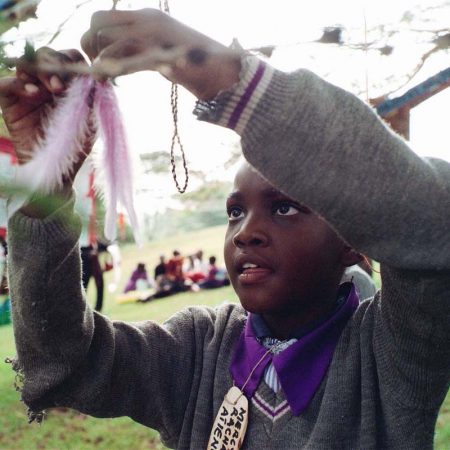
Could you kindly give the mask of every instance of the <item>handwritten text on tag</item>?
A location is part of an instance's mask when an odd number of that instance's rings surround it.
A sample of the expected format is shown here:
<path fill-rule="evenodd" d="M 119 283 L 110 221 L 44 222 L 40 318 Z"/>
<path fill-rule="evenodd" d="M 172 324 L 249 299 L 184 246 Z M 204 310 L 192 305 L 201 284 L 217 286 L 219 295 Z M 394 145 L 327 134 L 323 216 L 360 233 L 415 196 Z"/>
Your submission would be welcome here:
<path fill-rule="evenodd" d="M 213 426 L 208 444 L 207 450 L 238 450 L 241 446 L 246 432 L 248 421 L 248 401 L 245 396 L 237 387 L 233 386 L 227 393 L 220 407 Z"/>

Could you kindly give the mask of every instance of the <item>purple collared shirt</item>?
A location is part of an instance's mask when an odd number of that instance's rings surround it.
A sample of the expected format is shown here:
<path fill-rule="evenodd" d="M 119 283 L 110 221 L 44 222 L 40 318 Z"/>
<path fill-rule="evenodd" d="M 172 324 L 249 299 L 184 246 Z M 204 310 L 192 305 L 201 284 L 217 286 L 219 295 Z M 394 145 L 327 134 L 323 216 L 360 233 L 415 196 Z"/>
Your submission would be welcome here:
<path fill-rule="evenodd" d="M 340 288 L 340 295 L 345 292 L 346 300 L 330 317 L 302 336 L 294 343 L 278 354 L 267 353 L 267 349 L 258 341 L 252 326 L 250 314 L 245 327 L 237 343 L 230 368 L 231 375 L 236 386 L 243 390 L 248 399 L 252 397 L 260 382 L 266 368 L 271 361 L 274 366 L 282 387 L 293 414 L 298 416 L 308 405 L 326 374 L 339 338 L 348 321 L 360 303 L 353 283 L 344 283 Z M 261 358 L 264 358 L 256 368 L 246 385 L 245 382 Z"/>

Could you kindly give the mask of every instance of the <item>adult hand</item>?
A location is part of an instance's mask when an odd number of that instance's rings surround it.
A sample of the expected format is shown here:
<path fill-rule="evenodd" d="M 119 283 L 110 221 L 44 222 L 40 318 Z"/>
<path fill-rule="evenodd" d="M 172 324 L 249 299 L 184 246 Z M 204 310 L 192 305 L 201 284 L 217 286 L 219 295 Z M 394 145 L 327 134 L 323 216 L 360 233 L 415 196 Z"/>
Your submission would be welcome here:
<path fill-rule="evenodd" d="M 182 85 L 200 99 L 205 100 L 211 99 L 220 91 L 231 87 L 239 78 L 240 56 L 219 43 L 177 21 L 166 14 L 154 9 L 144 9 L 136 11 L 98 11 L 92 16 L 90 29 L 83 35 L 81 43 L 84 51 L 94 61 L 93 68 L 98 67 L 100 75 L 102 67 L 114 67 L 115 76 L 145 70 L 158 70 L 171 81 Z"/>

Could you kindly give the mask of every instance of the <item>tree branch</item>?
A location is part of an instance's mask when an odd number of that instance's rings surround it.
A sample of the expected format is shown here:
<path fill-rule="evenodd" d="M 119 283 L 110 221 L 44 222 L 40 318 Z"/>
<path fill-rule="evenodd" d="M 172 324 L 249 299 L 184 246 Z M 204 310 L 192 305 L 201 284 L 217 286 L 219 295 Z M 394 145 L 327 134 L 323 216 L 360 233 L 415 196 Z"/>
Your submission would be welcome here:
<path fill-rule="evenodd" d="M 429 57 L 433 54 L 442 49 L 438 46 L 436 46 L 424 54 L 422 56 L 419 63 L 418 63 L 414 69 L 410 74 L 406 75 L 405 81 L 399 86 L 395 88 L 384 94 L 384 96 L 388 97 L 388 96 L 401 89 L 409 83 L 418 73 L 422 68 Z"/>
<path fill-rule="evenodd" d="M 9 67 L 14 67 L 19 64 L 25 70 L 30 69 L 61 75 L 66 75 L 70 74 L 77 75 L 92 75 L 99 78 L 113 78 L 127 73 L 131 73 L 135 71 L 137 67 L 141 67 L 144 60 L 148 66 L 163 73 L 167 71 L 171 65 L 177 64 L 180 60 L 188 59 L 190 52 L 184 47 L 176 47 L 168 49 L 159 49 L 148 51 L 132 57 L 128 57 L 121 59 L 114 59 L 98 62 L 92 67 L 84 63 L 76 63 L 36 61 L 31 61 L 25 64 L 22 59 L 16 58 L 5 58 L 5 64 Z"/>
<path fill-rule="evenodd" d="M 62 22 L 59 25 L 56 31 L 49 40 L 46 45 L 50 45 L 59 35 L 62 31 L 67 22 L 74 16 L 77 10 L 86 4 L 90 3 L 93 1 L 91 0 L 85 0 L 74 7 L 74 9 L 70 15 Z"/>

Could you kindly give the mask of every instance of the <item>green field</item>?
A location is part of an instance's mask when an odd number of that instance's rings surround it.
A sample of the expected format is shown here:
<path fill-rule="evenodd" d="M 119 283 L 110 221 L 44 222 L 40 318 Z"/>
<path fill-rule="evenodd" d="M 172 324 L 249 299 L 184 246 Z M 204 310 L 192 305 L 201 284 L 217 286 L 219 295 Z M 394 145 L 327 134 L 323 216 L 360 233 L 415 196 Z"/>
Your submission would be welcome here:
<path fill-rule="evenodd" d="M 13 388 L 14 376 L 9 364 L 3 364 L 4 358 L 15 355 L 11 325 L 0 326 L 0 450 L 95 450 L 134 449 L 132 450 L 165 449 L 160 443 L 157 433 L 133 422 L 129 418 L 109 419 L 96 419 L 67 410 L 59 409 L 50 411 L 41 426 L 34 424 L 28 425 L 24 406 L 19 401 L 19 395 Z M 236 301 L 236 297 L 230 286 L 212 291 L 195 293 L 185 293 L 143 304 L 139 303 L 116 304 L 113 295 L 106 292 L 104 314 L 112 318 L 131 321 L 136 320 L 151 319 L 160 322 L 185 306 L 199 304 L 216 305 L 226 301 Z M 172 237 L 158 242 L 146 244 L 139 249 L 132 245 L 122 248 L 123 281 L 139 261 L 145 262 L 150 269 L 157 263 L 159 254 L 164 253 L 168 255 L 175 248 L 186 254 L 191 253 L 202 247 L 206 257 L 216 254 L 221 264 L 224 227 L 215 227 L 209 229 Z M 436 436 L 436 450 L 450 450 L 450 394 L 441 409 Z M 92 303 L 94 296 L 94 289 L 91 285 L 87 295 Z M 112 275 L 109 271 L 106 275 L 106 285 L 111 279 Z"/>

